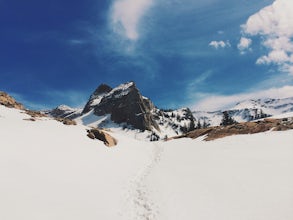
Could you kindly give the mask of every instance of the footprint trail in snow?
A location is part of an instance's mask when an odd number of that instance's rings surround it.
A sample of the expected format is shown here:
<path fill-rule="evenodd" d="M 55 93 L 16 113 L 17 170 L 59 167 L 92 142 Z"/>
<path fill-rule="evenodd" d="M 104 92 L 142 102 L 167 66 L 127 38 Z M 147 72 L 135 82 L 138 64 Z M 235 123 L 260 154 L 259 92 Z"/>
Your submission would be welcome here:
<path fill-rule="evenodd" d="M 154 143 L 153 148 L 151 159 L 148 165 L 142 169 L 139 173 L 131 182 L 131 189 L 129 193 L 128 199 L 131 204 L 131 219 L 138 220 L 156 220 L 159 213 L 159 208 L 152 200 L 149 193 L 146 182 L 147 178 L 150 174 L 154 168 L 160 161 L 163 150 L 163 147 L 158 145 L 159 144 Z"/>

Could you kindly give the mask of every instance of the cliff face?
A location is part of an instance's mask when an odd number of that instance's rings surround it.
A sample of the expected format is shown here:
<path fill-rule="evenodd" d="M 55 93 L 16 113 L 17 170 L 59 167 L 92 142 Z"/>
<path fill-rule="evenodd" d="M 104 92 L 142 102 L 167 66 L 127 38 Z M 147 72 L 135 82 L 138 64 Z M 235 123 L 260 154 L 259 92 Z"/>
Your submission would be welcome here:
<path fill-rule="evenodd" d="M 113 89 L 105 84 L 100 85 L 96 90 L 91 96 L 88 102 L 83 110 L 83 114 L 93 110 L 95 115 L 100 116 L 108 114 L 111 116 L 111 120 L 116 123 L 125 123 L 132 126 L 133 128 L 141 130 L 151 130 L 155 129 L 159 130 L 159 128 L 153 117 L 152 112 L 154 106 L 149 99 L 144 98 L 140 93 L 136 86 L 134 82 L 130 82 L 121 85 Z"/>

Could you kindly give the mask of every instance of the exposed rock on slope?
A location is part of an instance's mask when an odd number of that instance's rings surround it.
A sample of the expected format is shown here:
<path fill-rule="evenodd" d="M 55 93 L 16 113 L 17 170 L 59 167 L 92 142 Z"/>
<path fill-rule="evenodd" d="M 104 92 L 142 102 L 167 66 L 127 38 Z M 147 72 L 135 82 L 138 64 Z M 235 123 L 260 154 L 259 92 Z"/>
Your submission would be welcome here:
<path fill-rule="evenodd" d="M 0 104 L 10 108 L 14 108 L 22 110 L 24 109 L 23 105 L 17 102 L 16 101 L 15 99 L 6 93 L 1 91 L 0 92 Z"/>
<path fill-rule="evenodd" d="M 94 108 L 93 107 L 100 103 L 102 99 L 107 93 L 111 92 L 112 88 L 109 86 L 105 84 L 101 84 L 94 92 L 90 97 L 82 112 L 82 114 L 84 114 L 90 111 Z"/>
<path fill-rule="evenodd" d="M 219 126 L 200 129 L 195 130 L 183 135 L 175 137 L 173 138 L 176 139 L 186 137 L 194 139 L 204 135 L 206 135 L 205 141 L 206 139 L 207 141 L 225 137 L 227 136 L 243 134 L 251 134 L 263 132 L 271 130 L 276 131 L 281 131 L 293 129 L 293 117 L 288 117 L 290 118 L 276 119 L 272 119 L 270 118 L 258 121 L 252 122 L 246 122 L 238 123 L 233 125 L 225 126 Z"/>
<path fill-rule="evenodd" d="M 95 129 L 97 128 L 89 130 L 88 129 L 88 134 L 87 136 L 92 139 L 97 139 L 103 141 L 106 146 L 111 147 L 116 146 L 117 144 L 117 140 L 107 133 L 99 129 Z"/>

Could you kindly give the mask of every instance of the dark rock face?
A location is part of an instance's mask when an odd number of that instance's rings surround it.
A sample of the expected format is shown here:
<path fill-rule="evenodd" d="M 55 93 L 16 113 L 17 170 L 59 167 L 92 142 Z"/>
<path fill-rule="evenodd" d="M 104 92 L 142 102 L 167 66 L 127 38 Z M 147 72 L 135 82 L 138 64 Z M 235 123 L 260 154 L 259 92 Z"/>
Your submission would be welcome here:
<path fill-rule="evenodd" d="M 95 115 L 100 116 L 108 114 L 112 115 L 111 116 L 111 120 L 116 123 L 125 123 L 132 126 L 133 128 L 141 130 L 153 130 L 153 128 L 159 130 L 159 128 L 153 117 L 151 112 L 154 106 L 151 101 L 143 97 L 142 96 L 139 91 L 136 87 L 135 83 L 131 82 L 120 85 L 113 89 L 106 85 L 99 86 L 95 92 L 91 96 L 82 113 L 86 113 L 93 109 Z"/>
<path fill-rule="evenodd" d="M 111 92 L 112 88 L 109 86 L 105 84 L 101 84 L 94 92 L 90 97 L 89 101 L 87 103 L 82 112 L 82 114 L 84 114 L 90 111 L 95 104 L 95 100 L 99 99 L 100 97 L 100 99 L 106 94 L 110 92 Z"/>

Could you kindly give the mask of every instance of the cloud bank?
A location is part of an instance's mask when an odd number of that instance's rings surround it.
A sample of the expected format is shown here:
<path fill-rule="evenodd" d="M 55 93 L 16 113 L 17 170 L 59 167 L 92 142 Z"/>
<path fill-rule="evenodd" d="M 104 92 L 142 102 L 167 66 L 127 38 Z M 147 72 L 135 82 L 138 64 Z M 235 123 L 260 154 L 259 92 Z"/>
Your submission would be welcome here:
<path fill-rule="evenodd" d="M 293 1 L 289 0 L 276 0 L 273 4 L 262 9 L 254 15 L 250 16 L 246 23 L 242 27 L 244 35 L 253 36 L 259 36 L 263 38 L 263 46 L 268 49 L 268 53 L 260 57 L 256 62 L 258 64 L 274 64 L 279 66 L 281 71 L 287 72 L 293 75 L 293 40 L 292 42 L 293 34 Z"/>
<path fill-rule="evenodd" d="M 148 9 L 153 5 L 154 1 L 152 0 L 114 0 L 112 7 L 110 18 L 113 31 L 121 35 L 122 35 L 128 39 L 134 41 L 138 39 L 139 37 L 139 24 L 141 19 L 145 14 Z"/>

